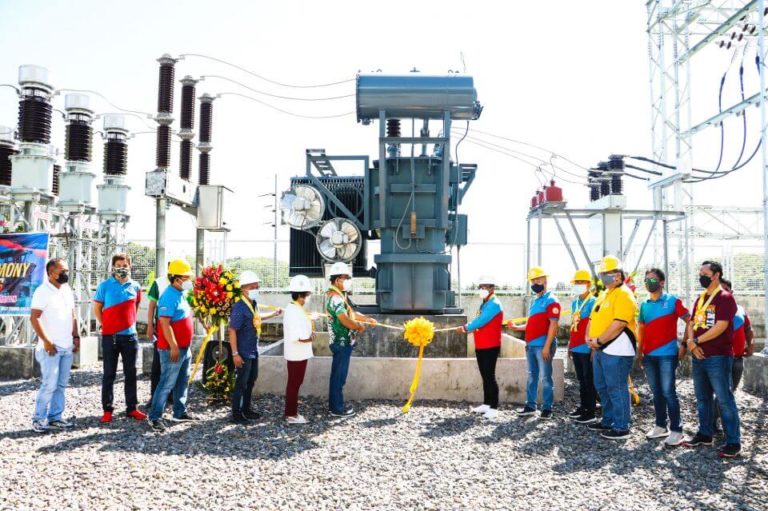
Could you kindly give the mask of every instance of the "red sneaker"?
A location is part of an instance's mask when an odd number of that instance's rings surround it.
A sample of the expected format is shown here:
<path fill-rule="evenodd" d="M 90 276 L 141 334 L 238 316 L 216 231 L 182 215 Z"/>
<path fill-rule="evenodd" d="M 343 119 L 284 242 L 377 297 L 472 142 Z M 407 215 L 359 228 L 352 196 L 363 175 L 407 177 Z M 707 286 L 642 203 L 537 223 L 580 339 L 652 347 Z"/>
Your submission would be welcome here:
<path fill-rule="evenodd" d="M 109 423 L 112 421 L 113 413 L 109 411 L 105 411 L 101 419 L 100 418 L 101 423 Z"/>
<path fill-rule="evenodd" d="M 147 415 L 143 413 L 138 410 L 131 410 L 133 411 L 127 413 L 128 416 L 136 420 L 142 421 L 147 419 Z"/>

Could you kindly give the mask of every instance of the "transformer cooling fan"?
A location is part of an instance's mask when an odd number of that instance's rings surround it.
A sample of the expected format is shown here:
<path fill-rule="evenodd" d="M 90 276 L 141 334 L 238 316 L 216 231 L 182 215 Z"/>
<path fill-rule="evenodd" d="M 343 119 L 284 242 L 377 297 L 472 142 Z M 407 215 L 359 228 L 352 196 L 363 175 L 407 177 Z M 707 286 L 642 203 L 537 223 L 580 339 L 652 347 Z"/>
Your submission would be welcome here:
<path fill-rule="evenodd" d="M 357 226 L 350 220 L 342 218 L 334 218 L 324 223 L 321 227 L 316 235 L 316 244 L 319 252 L 323 258 L 329 261 L 336 262 L 340 261 L 347 262 L 355 258 L 361 250 L 363 241 L 361 233 Z"/>
<path fill-rule="evenodd" d="M 319 224 L 325 211 L 325 202 L 319 191 L 314 187 L 307 185 L 297 185 L 290 190 L 282 194 L 280 207 L 282 214 L 282 222 L 295 229 L 306 230 Z"/>

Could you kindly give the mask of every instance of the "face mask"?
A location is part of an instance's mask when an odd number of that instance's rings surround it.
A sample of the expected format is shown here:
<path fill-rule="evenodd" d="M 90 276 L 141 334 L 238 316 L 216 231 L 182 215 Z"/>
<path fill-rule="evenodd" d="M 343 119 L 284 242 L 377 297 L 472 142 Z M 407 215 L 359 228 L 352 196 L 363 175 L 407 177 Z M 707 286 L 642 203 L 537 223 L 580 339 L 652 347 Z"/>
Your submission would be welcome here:
<path fill-rule="evenodd" d="M 531 288 L 534 293 L 538 294 L 544 291 L 545 287 L 543 284 L 535 284 L 531 285 Z"/>
<path fill-rule="evenodd" d="M 700 284 L 703 288 L 707 288 L 711 285 L 712 281 L 712 278 L 708 276 L 704 275 L 701 275 L 699 279 Z"/>
<path fill-rule="evenodd" d="M 116 268 L 113 273 L 116 277 L 120 279 L 124 279 L 128 278 L 130 274 L 130 270 L 127 268 Z"/>
<path fill-rule="evenodd" d="M 352 281 L 351 279 L 347 279 L 343 281 L 343 287 L 342 285 L 343 291 L 347 292 L 352 291 Z"/>
<path fill-rule="evenodd" d="M 182 290 L 187 291 L 192 290 L 194 286 L 192 281 L 190 280 L 184 280 L 182 284 Z"/>
<path fill-rule="evenodd" d="M 256 301 L 260 298 L 259 297 L 260 294 L 258 289 L 252 289 L 248 291 L 248 296 L 252 301 Z"/>
<path fill-rule="evenodd" d="M 660 283 L 646 283 L 646 288 L 650 293 L 654 293 L 660 290 L 661 286 Z"/>
<path fill-rule="evenodd" d="M 611 274 L 605 274 L 600 277 L 602 282 L 605 287 L 607 287 L 611 285 L 616 281 L 615 277 Z"/>
<path fill-rule="evenodd" d="M 68 272 L 61 272 L 57 278 L 57 282 L 61 284 L 66 284 L 69 280 L 69 276 Z"/>
<path fill-rule="evenodd" d="M 573 286 L 573 293 L 580 296 L 588 291 L 588 288 L 586 284 L 577 284 Z"/>
<path fill-rule="evenodd" d="M 304 297 L 304 305 L 308 305 L 310 303 L 310 299 L 311 297 L 312 296 L 308 295 Z"/>
<path fill-rule="evenodd" d="M 478 291 L 478 295 L 481 299 L 485 300 L 489 295 L 490 294 L 488 290 L 486 289 L 481 289 Z"/>

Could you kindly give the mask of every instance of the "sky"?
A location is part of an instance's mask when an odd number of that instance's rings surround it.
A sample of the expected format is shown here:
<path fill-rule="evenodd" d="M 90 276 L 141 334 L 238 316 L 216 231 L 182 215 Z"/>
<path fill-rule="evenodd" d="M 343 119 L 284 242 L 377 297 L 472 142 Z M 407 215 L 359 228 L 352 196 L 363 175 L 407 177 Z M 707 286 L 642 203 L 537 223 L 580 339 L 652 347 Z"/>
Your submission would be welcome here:
<path fill-rule="evenodd" d="M 472 75 L 484 110 L 480 120 L 471 123 L 470 136 L 480 136 L 474 129 L 545 147 L 585 167 L 616 153 L 651 155 L 649 67 L 645 1 L 615 0 L 520 2 L 391 1 L 385 5 L 346 1 L 221 2 L 136 0 L 131 2 L 0 0 L 0 83 L 16 84 L 19 64 L 47 66 L 54 87 L 96 90 L 119 107 L 150 113 L 156 111 L 158 56 L 198 53 L 225 59 L 276 81 L 295 84 L 317 84 L 352 78 L 359 72 L 405 73 L 413 68 L 438 75 L 454 69 Z M 212 183 L 231 187 L 235 193 L 229 206 L 232 225 L 227 253 L 243 252 L 272 256 L 272 238 L 270 199 L 258 196 L 273 192 L 276 173 L 280 193 L 288 187 L 290 177 L 304 173 L 305 148 L 325 148 L 329 154 L 377 154 L 377 127 L 357 124 L 354 115 L 322 120 L 297 118 L 229 95 L 214 102 Z M 520 274 L 530 197 L 541 183 L 532 166 L 472 144 L 468 138 L 460 147 L 460 160 L 479 164 L 477 178 L 460 209 L 469 215 L 470 246 L 462 250 L 462 270 L 468 280 L 489 270 L 513 281 Z M 144 174 L 154 169 L 155 136 L 144 134 L 130 140 L 128 182 L 131 186 L 129 239 L 150 240 L 154 235 L 154 202 L 143 195 Z M 188 57 L 176 64 L 176 76 L 223 75 L 271 94 L 314 97 L 354 94 L 353 83 L 319 89 L 294 89 L 276 86 L 210 60 Z M 696 185 L 696 201 L 707 204 L 760 206 L 759 166 L 751 165 L 714 185 Z M 723 51 L 707 50 L 692 68 L 693 121 L 716 114 L 718 82 L 731 57 Z M 279 108 L 307 115 L 327 115 L 354 111 L 354 97 L 331 101 L 306 102 L 264 99 Z M 172 210 L 169 217 L 170 251 L 191 252 L 195 223 L 187 214 Z M 546 227 L 544 261 L 564 280 L 572 271 L 553 225 Z M 716 165 L 719 133 L 712 128 L 695 139 L 694 164 L 708 169 Z M 12 89 L 0 87 L 0 125 L 14 126 L 17 119 L 17 99 Z M 570 206 L 583 207 L 589 194 L 584 186 L 563 181 L 578 179 L 562 172 L 557 176 Z M 651 196 L 644 182 L 627 182 L 628 203 L 635 208 L 651 208 Z M 257 95 L 222 79 L 208 78 L 198 84 L 197 93 L 238 92 Z M 742 140 L 735 127 L 726 147 L 726 161 L 734 160 Z M 738 81 L 728 80 L 723 103 L 738 101 Z M 147 131 L 154 121 L 128 118 L 132 131 Z M 100 174 L 102 141 L 95 139 L 93 170 Z M 115 112 L 111 106 L 94 96 L 91 103 L 98 113 Z M 53 143 L 63 148 L 63 122 L 56 120 Z M 172 148 L 173 169 L 178 170 L 179 144 Z M 532 148 L 496 140 L 512 149 L 531 152 Z M 757 83 L 747 67 L 745 82 L 747 89 Z M 174 109 L 178 120 L 180 85 L 176 89 Z M 288 227 L 279 227 L 279 239 L 288 239 Z M 57 96 L 53 105 L 63 109 L 63 97 Z M 287 253 L 286 243 L 280 244 L 280 256 Z"/>

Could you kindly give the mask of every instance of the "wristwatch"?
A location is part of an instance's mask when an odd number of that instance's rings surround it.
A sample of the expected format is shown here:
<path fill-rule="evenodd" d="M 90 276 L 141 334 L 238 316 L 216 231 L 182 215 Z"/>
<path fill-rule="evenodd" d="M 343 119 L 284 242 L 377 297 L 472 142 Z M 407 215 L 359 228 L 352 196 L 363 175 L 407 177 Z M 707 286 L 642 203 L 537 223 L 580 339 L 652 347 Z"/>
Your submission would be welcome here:
<path fill-rule="evenodd" d="M 694 337 L 692 340 L 693 343 L 697 346 L 699 346 L 699 339 L 698 337 Z"/>
<path fill-rule="evenodd" d="M 234 356 L 238 356 L 239 354 L 239 352 L 235 352 L 231 355 L 234 357 Z"/>

